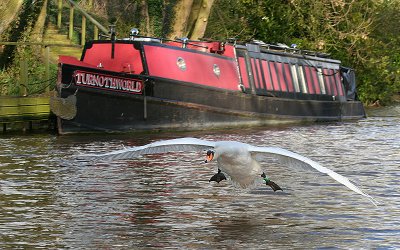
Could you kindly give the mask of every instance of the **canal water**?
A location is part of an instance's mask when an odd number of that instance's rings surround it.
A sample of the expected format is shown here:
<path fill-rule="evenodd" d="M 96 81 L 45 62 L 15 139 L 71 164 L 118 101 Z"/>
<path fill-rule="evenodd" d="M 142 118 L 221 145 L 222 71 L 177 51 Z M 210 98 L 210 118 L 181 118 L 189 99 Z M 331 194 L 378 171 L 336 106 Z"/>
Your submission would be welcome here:
<path fill-rule="evenodd" d="M 312 248 L 367 249 L 375 248 L 390 249 L 400 249 L 400 107 L 374 110 L 367 119 L 351 122 L 281 127 L 174 133 L 118 135 L 57 136 L 48 134 L 32 135 L 1 135 L 0 140 L 0 249 L 29 249 L 33 248 L 56 249 L 126 249 L 147 248 L 220 249 L 308 249 Z M 379 202 L 377 207 L 366 199 L 323 175 L 305 171 L 295 172 L 290 168 L 273 161 L 261 163 L 270 177 L 283 188 L 283 192 L 274 192 L 268 187 L 261 184 L 250 190 L 237 189 L 227 182 L 209 183 L 209 179 L 216 171 L 215 163 L 204 164 L 204 152 L 153 155 L 127 161 L 93 163 L 77 160 L 75 156 L 84 153 L 106 152 L 128 146 L 140 145 L 162 139 L 167 139 L 187 136 L 216 140 L 235 140 L 262 146 L 279 146 L 304 155 L 341 174 L 348 177 Z"/>

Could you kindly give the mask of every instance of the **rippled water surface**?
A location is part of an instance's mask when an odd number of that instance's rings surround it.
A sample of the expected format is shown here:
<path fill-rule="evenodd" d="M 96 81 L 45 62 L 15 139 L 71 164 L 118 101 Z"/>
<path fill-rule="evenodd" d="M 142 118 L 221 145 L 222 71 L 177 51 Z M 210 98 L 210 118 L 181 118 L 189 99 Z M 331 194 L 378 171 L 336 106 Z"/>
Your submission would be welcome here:
<path fill-rule="evenodd" d="M 208 249 L 219 248 L 238 249 L 313 248 L 400 248 L 400 116 L 399 107 L 386 110 L 375 111 L 369 118 L 356 122 L 286 127 L 267 129 L 246 129 L 177 133 L 89 136 L 19 135 L 0 135 L 0 248 L 84 248 L 107 249 L 158 248 Z M 167 139 L 187 136 L 216 140 L 236 140 L 256 145 L 284 147 L 308 157 L 348 177 L 381 203 L 378 207 L 327 177 L 319 174 L 296 172 L 275 162 L 262 162 L 267 174 L 283 188 L 284 192 L 274 192 L 263 184 L 250 190 L 242 190 L 235 188 L 227 182 L 209 183 L 209 179 L 216 171 L 215 163 L 203 164 L 204 152 L 163 154 L 148 156 L 128 161 L 93 163 L 76 160 L 73 156 L 83 153 L 105 152 L 127 146 L 140 145 L 161 139 Z"/>

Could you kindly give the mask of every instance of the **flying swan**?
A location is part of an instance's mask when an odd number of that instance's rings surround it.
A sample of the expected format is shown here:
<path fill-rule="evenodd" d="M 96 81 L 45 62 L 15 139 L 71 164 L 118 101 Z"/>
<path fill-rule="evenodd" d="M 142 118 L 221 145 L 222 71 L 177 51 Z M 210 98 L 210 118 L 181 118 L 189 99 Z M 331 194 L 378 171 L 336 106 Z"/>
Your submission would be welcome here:
<path fill-rule="evenodd" d="M 209 162 L 213 160 L 217 160 L 218 172 L 209 180 L 219 182 L 226 179 L 225 174 L 229 176 L 232 182 L 243 188 L 253 185 L 258 178 L 262 178 L 266 185 L 270 186 L 274 191 L 282 190 L 280 186 L 270 180 L 264 172 L 256 159 L 263 156 L 271 156 L 279 159 L 284 162 L 293 161 L 301 165 L 328 175 L 338 182 L 344 185 L 353 191 L 369 199 L 376 206 L 376 201 L 369 195 L 364 192 L 351 182 L 345 177 L 301 155 L 278 147 L 259 147 L 235 141 L 210 141 L 193 138 L 180 138 L 178 139 L 164 140 L 151 143 L 143 146 L 131 147 L 120 150 L 102 154 L 80 155 L 86 158 L 105 161 L 131 159 L 142 155 L 183 151 L 199 151 L 206 150 L 207 153 L 205 163 Z"/>

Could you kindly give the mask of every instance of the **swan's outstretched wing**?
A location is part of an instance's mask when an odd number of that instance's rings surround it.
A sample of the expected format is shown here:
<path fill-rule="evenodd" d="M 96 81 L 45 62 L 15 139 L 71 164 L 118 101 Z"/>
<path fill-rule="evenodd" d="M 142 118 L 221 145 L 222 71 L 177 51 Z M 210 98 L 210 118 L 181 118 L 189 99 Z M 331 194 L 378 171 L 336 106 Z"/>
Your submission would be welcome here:
<path fill-rule="evenodd" d="M 361 190 L 356 186 L 347 178 L 325 167 L 324 167 L 308 158 L 293 152 L 277 147 L 258 147 L 250 145 L 248 149 L 251 154 L 255 157 L 261 154 L 273 156 L 280 158 L 285 157 L 283 158 L 288 158 L 291 160 L 299 161 L 303 165 L 320 172 L 328 175 L 335 180 L 340 183 L 344 185 L 353 191 L 366 197 L 376 206 L 376 201 L 372 197 Z"/>
<path fill-rule="evenodd" d="M 208 141 L 195 138 L 181 138 L 179 139 L 175 139 L 159 141 L 142 146 L 132 147 L 127 148 L 120 150 L 102 154 L 93 154 L 79 155 L 78 158 L 85 159 L 90 159 L 106 161 L 114 160 L 131 159 L 137 157 L 141 155 L 150 154 L 164 153 L 168 152 L 187 151 L 198 151 L 209 148 L 213 148 L 215 146 L 215 142 Z"/>

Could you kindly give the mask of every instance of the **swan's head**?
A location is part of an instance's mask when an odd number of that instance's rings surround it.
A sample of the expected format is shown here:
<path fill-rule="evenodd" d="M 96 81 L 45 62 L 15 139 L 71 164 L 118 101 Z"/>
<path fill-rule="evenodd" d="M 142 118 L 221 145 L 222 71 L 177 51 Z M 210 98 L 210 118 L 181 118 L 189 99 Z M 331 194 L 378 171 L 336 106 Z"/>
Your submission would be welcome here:
<path fill-rule="evenodd" d="M 213 160 L 215 155 L 215 152 L 211 150 L 208 150 L 207 153 L 205 163 L 209 162 Z"/>

